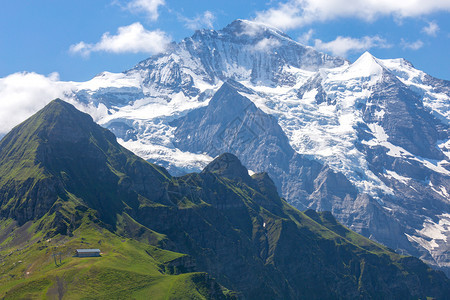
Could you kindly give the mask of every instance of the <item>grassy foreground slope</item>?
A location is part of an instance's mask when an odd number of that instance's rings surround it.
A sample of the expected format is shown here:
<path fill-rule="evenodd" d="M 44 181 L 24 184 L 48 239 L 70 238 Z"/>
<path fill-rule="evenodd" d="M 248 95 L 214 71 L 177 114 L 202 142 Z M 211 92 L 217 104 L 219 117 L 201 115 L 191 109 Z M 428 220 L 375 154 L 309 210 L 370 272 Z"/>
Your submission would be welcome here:
<path fill-rule="evenodd" d="M 29 232 L 25 233 L 27 225 L 17 228 L 10 234 L 14 237 L 4 241 L 1 245 L 0 258 L 0 298 L 13 299 L 148 299 L 195 299 L 226 298 L 220 286 L 211 279 L 209 275 L 203 272 L 190 272 L 189 258 L 184 254 L 163 250 L 157 247 L 132 239 L 119 236 L 87 220 L 74 231 L 72 236 L 57 235 L 52 238 L 44 239 Z M 99 248 L 102 252 L 101 257 L 85 258 L 74 257 L 74 250 L 80 248 Z"/>
<path fill-rule="evenodd" d="M 25 233 L 27 225 L 18 228 L 10 234 L 15 237 L 6 240 L 1 244 L 0 269 L 0 298 L 15 299 L 42 299 L 46 298 L 55 299 L 187 299 L 225 298 L 220 287 L 206 273 L 194 272 L 187 272 L 189 260 L 186 255 L 169 251 L 132 239 L 119 236 L 87 220 L 74 231 L 71 237 L 59 235 L 46 239 L 34 236 L 31 232 Z M 85 258 L 73 257 L 74 250 L 80 248 L 99 248 L 102 252 L 101 257 Z M 56 254 L 56 263 L 52 254 Z"/>

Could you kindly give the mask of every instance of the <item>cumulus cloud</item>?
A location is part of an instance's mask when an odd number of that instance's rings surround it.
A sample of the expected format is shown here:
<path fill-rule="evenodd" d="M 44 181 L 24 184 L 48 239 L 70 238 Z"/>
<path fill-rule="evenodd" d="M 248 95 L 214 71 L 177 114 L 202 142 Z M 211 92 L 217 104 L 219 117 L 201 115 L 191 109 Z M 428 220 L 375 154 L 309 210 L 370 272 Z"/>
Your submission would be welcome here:
<path fill-rule="evenodd" d="M 285 3 L 281 3 L 275 8 L 271 8 L 265 11 L 257 12 L 256 15 L 255 21 L 265 23 L 284 30 L 300 27 L 308 23 L 305 19 L 305 15 L 302 9 L 301 3 L 297 3 L 297 1 L 292 1 Z"/>
<path fill-rule="evenodd" d="M 150 20 L 155 21 L 159 18 L 158 8 L 161 6 L 165 5 L 165 1 L 163 0 L 133 0 L 129 2 L 128 3 L 126 7 L 131 11 L 134 12 L 143 12 L 147 15 Z"/>
<path fill-rule="evenodd" d="M 290 0 L 264 11 L 257 12 L 255 20 L 266 23 L 281 29 L 291 29 L 296 28 L 318 21 L 324 21 L 346 17 L 355 17 L 367 21 L 372 21 L 382 16 L 393 16 L 397 18 L 416 17 L 425 15 L 439 11 L 450 11 L 450 1 L 446 0 L 429 0 L 425 1 L 411 0 L 394 1 L 390 0 Z"/>
<path fill-rule="evenodd" d="M 184 22 L 186 27 L 192 30 L 202 29 L 205 28 L 210 29 L 214 28 L 213 24 L 216 18 L 214 14 L 213 13 L 209 11 L 205 11 L 202 15 L 198 15 L 194 18 L 187 18 L 179 15 L 179 19 L 183 22 Z"/>
<path fill-rule="evenodd" d="M 416 42 L 409 42 L 403 39 L 401 41 L 401 45 L 403 49 L 417 50 L 423 47 L 424 45 L 424 43 L 420 40 L 414 41 Z"/>
<path fill-rule="evenodd" d="M 439 27 L 435 21 L 431 21 L 433 22 L 429 22 L 428 25 L 423 28 L 422 31 L 423 32 L 430 36 L 436 36 L 440 28 Z"/>
<path fill-rule="evenodd" d="M 116 35 L 112 35 L 108 32 L 103 34 L 99 42 L 92 44 L 80 42 L 71 46 L 70 47 L 69 51 L 74 54 L 80 54 L 84 56 L 88 56 L 93 52 L 129 53 L 141 53 L 156 54 L 164 51 L 172 39 L 165 32 L 158 30 L 152 31 L 146 30 L 138 21 L 128 26 L 119 27 Z"/>
<path fill-rule="evenodd" d="M 301 44 L 307 45 L 311 39 L 314 33 L 314 31 L 313 29 L 309 29 L 308 31 L 303 33 L 298 39 L 298 42 L 303 43 Z"/>
<path fill-rule="evenodd" d="M 345 57 L 349 53 L 354 52 L 358 52 L 371 49 L 372 48 L 388 48 L 392 46 L 386 42 L 386 40 L 378 36 L 365 36 L 361 38 L 355 38 L 338 36 L 335 40 L 328 42 L 324 42 L 318 39 L 315 40 L 315 48 L 322 51 L 331 52 L 332 54 Z"/>
<path fill-rule="evenodd" d="M 8 132 L 15 126 L 22 122 L 42 108 L 52 100 L 56 98 L 64 98 L 73 88 L 71 83 L 63 82 L 59 81 L 59 76 L 56 72 L 46 76 L 34 73 L 15 73 L 0 79 L 0 137 Z"/>
<path fill-rule="evenodd" d="M 252 50 L 255 51 L 264 52 L 268 52 L 277 47 L 280 46 L 280 41 L 273 38 L 264 38 L 259 41 L 254 45 L 252 46 Z"/>

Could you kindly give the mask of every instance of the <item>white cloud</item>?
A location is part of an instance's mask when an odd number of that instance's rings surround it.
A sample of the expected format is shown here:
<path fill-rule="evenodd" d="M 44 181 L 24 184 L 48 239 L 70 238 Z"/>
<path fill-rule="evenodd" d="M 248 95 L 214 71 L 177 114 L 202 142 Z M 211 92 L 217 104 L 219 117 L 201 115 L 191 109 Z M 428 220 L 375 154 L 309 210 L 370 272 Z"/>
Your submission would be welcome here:
<path fill-rule="evenodd" d="M 42 108 L 52 100 L 56 98 L 65 98 L 66 93 L 71 91 L 73 87 L 71 83 L 63 82 L 59 81 L 59 76 L 56 72 L 46 76 L 34 73 L 15 73 L 0 79 L 0 136 L 6 134 L 15 126 L 22 122 Z"/>
<path fill-rule="evenodd" d="M 127 5 L 127 7 L 130 11 L 135 12 L 142 12 L 146 13 L 149 19 L 153 21 L 157 20 L 159 16 L 158 10 L 159 6 L 161 6 L 165 5 L 165 1 L 163 0 L 131 0 Z"/>
<path fill-rule="evenodd" d="M 236 33 L 239 35 L 246 35 L 252 37 L 253 37 L 260 34 L 264 31 L 264 27 L 266 23 L 248 22 L 247 22 L 244 20 L 243 19 L 242 26 L 242 32 L 240 33 Z"/>
<path fill-rule="evenodd" d="M 91 52 L 131 53 L 144 53 L 153 54 L 163 52 L 171 41 L 170 37 L 164 32 L 159 30 L 152 31 L 146 30 L 138 21 L 128 26 L 120 27 L 119 26 L 117 35 L 112 35 L 108 32 L 103 34 L 100 41 L 94 44 L 89 44 L 84 42 L 80 42 L 71 46 L 70 47 L 69 51 L 74 54 L 78 53 L 84 56 L 89 56 Z"/>
<path fill-rule="evenodd" d="M 264 38 L 259 41 L 254 45 L 252 46 L 252 50 L 255 51 L 264 52 L 268 52 L 277 47 L 281 45 L 280 41 L 273 38 Z"/>
<path fill-rule="evenodd" d="M 391 47 L 386 40 L 378 36 L 365 36 L 361 38 L 355 38 L 338 36 L 335 40 L 328 42 L 324 42 L 318 39 L 315 40 L 315 48 L 322 51 L 331 52 L 332 54 L 345 57 L 349 52 L 358 52 L 371 49 L 372 48 L 387 48 Z"/>
<path fill-rule="evenodd" d="M 401 41 L 401 45 L 403 49 L 417 50 L 423 47 L 424 45 L 424 43 L 420 40 L 414 41 L 416 42 L 407 42 L 406 40 L 402 39 Z"/>
<path fill-rule="evenodd" d="M 291 1 L 286 3 L 280 3 L 277 8 L 271 8 L 265 11 L 257 12 L 256 15 L 255 21 L 265 23 L 284 30 L 289 29 L 300 27 L 306 24 L 301 6 L 297 1 Z"/>
<path fill-rule="evenodd" d="M 298 39 L 298 42 L 303 43 L 301 44 L 307 45 L 311 39 L 314 33 L 314 31 L 313 29 L 309 29 L 308 31 L 303 33 Z"/>
<path fill-rule="evenodd" d="M 424 31 L 427 35 L 432 36 L 436 36 L 440 28 L 439 27 L 435 21 L 433 21 L 428 23 L 428 26 L 425 26 L 422 30 L 423 33 Z"/>
<path fill-rule="evenodd" d="M 192 30 L 202 29 L 205 28 L 210 29 L 214 28 L 213 23 L 214 22 L 216 18 L 214 14 L 213 13 L 209 11 L 205 11 L 202 15 L 198 15 L 194 18 L 188 18 L 180 16 L 179 19 L 184 22 L 186 27 Z"/>
<path fill-rule="evenodd" d="M 450 0 L 429 0 L 425 1 L 413 0 L 403 0 L 399 1 L 385 0 L 290 0 L 277 6 L 264 11 L 257 12 L 255 20 L 261 22 L 283 29 L 291 29 L 300 27 L 318 21 L 325 21 L 339 18 L 354 17 L 367 21 L 372 21 L 381 16 L 392 16 L 395 18 L 416 17 L 425 15 L 439 11 L 450 11 Z"/>

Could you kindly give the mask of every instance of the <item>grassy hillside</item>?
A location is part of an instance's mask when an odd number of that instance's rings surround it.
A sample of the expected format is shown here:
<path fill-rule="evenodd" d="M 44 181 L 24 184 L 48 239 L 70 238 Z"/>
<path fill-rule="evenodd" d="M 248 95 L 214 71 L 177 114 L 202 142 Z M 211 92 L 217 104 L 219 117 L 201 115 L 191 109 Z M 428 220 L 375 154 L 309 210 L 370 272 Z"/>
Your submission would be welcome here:
<path fill-rule="evenodd" d="M 0 298 L 13 299 L 88 299 L 194 299 L 225 298 L 224 292 L 218 284 L 214 282 L 208 274 L 201 272 L 192 272 L 192 260 L 186 255 L 161 249 L 152 245 L 116 235 L 90 222 L 85 222 L 73 232 L 71 237 L 59 235 L 46 239 L 32 233 L 32 227 L 25 225 L 16 229 L 10 234 L 11 238 L 4 240 L 0 246 Z M 75 250 L 81 248 L 100 248 L 102 257 L 83 258 L 74 257 Z M 3 227 L 0 232 L 4 233 L 8 229 Z M 56 263 L 53 254 L 57 254 Z"/>

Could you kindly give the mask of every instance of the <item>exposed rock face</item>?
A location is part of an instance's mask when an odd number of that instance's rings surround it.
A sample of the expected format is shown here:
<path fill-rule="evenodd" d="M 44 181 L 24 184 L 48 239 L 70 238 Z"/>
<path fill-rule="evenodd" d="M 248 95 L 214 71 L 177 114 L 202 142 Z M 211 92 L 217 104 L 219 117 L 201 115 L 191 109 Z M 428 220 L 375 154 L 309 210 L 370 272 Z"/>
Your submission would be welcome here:
<path fill-rule="evenodd" d="M 368 169 L 389 188 L 378 194 L 379 203 L 364 205 L 364 201 L 356 208 L 352 201 L 342 205 L 338 202 L 333 202 L 333 213 L 348 226 L 403 253 L 413 254 L 432 264 L 437 265 L 448 273 L 449 268 L 448 257 L 448 246 L 444 245 L 450 233 L 445 229 L 448 223 L 449 199 L 448 191 L 450 178 L 449 163 L 445 147 L 443 141 L 448 141 L 450 136 L 448 122 L 443 120 L 441 113 L 431 111 L 424 104 L 424 93 L 408 86 L 402 77 L 395 76 L 396 69 L 387 62 L 393 71 L 389 69 L 379 60 L 366 53 L 346 71 L 352 75 L 348 77 L 362 81 L 358 85 L 370 89 L 370 96 L 360 100 L 357 112 L 361 112 L 361 121 L 355 124 L 357 138 L 353 143 L 366 160 Z M 329 77 L 323 77 L 319 84 L 316 77 L 314 85 L 307 83 L 299 90 L 304 94 L 310 89 L 321 91 L 328 89 L 329 105 L 341 96 L 332 90 Z M 357 221 L 351 217 L 355 210 L 363 212 L 363 220 L 376 220 L 378 225 L 370 229 L 366 222 L 360 229 Z M 357 72 L 358 64 L 362 64 L 375 72 L 361 75 Z M 445 85 L 445 81 L 436 80 L 436 91 L 443 92 L 441 85 Z M 431 227 L 435 229 L 435 234 L 430 234 Z M 321 209 L 313 204 L 312 208 Z"/>
<path fill-rule="evenodd" d="M 128 72 L 143 72 L 144 76 L 144 84 L 159 90 L 165 89 L 171 92 L 183 92 L 187 95 L 197 95 L 201 92 L 195 85 L 195 80 L 199 77 L 203 81 L 213 84 L 219 81 L 225 81 L 229 79 L 240 80 L 249 80 L 254 83 L 262 83 L 274 86 L 282 84 L 295 84 L 296 78 L 285 69 L 286 65 L 311 71 L 317 71 L 319 67 L 335 67 L 344 64 L 345 60 L 320 53 L 309 47 L 302 46 L 277 29 L 244 20 L 236 20 L 222 30 L 199 30 L 191 37 L 185 39 L 178 44 L 174 44 L 169 51 L 170 55 L 160 55 L 147 59 Z"/>
<path fill-rule="evenodd" d="M 387 141 L 399 146 L 415 155 L 432 159 L 441 160 L 445 157 L 441 150 L 436 147 L 437 141 L 449 137 L 448 128 L 435 119 L 429 112 L 424 109 L 420 96 L 409 89 L 394 76 L 385 69 L 381 80 L 374 86 L 372 94 L 366 102 L 363 115 L 363 119 L 366 124 L 378 124 L 382 126 L 388 137 Z"/>
<path fill-rule="evenodd" d="M 243 162 L 252 170 L 258 172 L 267 172 L 273 178 L 281 194 L 289 201 L 298 207 L 309 208 L 325 211 L 330 211 L 341 220 L 356 230 L 376 240 L 384 242 L 389 245 L 408 247 L 409 243 L 403 233 L 403 228 L 396 220 L 392 220 L 380 204 L 368 195 L 360 194 L 344 175 L 336 172 L 318 162 L 297 154 L 290 145 L 286 136 L 274 118 L 255 107 L 250 100 L 240 94 L 236 83 L 225 83 L 212 99 L 207 107 L 192 112 L 172 123 L 177 129 L 175 130 L 176 146 L 184 151 L 196 152 L 202 149 L 210 149 L 211 156 L 223 152 L 231 152 L 242 158 Z"/>
<path fill-rule="evenodd" d="M 371 129 L 361 128 L 361 132 L 371 132 L 373 136 L 361 136 L 357 146 L 365 155 L 371 171 L 387 185 L 392 191 L 393 196 L 382 196 L 383 206 L 388 208 L 395 219 L 405 228 L 400 232 L 394 231 L 399 236 L 405 233 L 409 243 L 418 248 L 414 249 L 403 242 L 395 242 L 395 239 L 384 243 L 395 249 L 405 249 L 410 253 L 420 257 L 430 263 L 436 264 L 448 272 L 449 268 L 448 258 L 448 246 L 444 246 L 445 241 L 450 235 L 445 229 L 434 236 L 424 234 L 425 228 L 438 227 L 448 223 L 446 215 L 450 208 L 448 191 L 450 178 L 448 158 L 438 144 L 450 138 L 449 124 L 433 114 L 424 105 L 423 96 L 409 87 L 384 66 L 382 62 L 372 58 L 379 65 L 383 68 L 380 79 L 372 87 L 372 93 L 363 107 L 362 119 Z M 430 238 L 435 240 L 432 246 L 423 241 Z M 437 192 L 436 185 L 445 193 Z M 430 223 L 426 220 L 433 219 L 435 223 Z"/>
<path fill-rule="evenodd" d="M 219 159 L 215 159 L 212 163 L 208 164 L 202 172 L 205 173 L 213 173 L 219 176 L 228 178 L 234 180 L 241 180 L 245 182 L 251 182 L 251 179 L 246 168 L 240 162 L 237 157 L 229 153 L 224 153 L 217 158 Z"/>
<path fill-rule="evenodd" d="M 289 169 L 289 160 L 295 154 L 286 136 L 278 124 L 275 118 L 266 114 L 259 109 L 250 101 L 239 93 L 233 85 L 239 84 L 226 82 L 214 96 L 207 107 L 194 111 L 172 123 L 177 128 L 174 133 L 176 140 L 176 144 L 180 149 L 192 152 L 203 151 L 207 149 L 208 153 L 214 156 L 224 152 L 236 153 L 241 157 L 245 157 L 244 163 L 257 171 L 261 169 L 258 165 L 266 167 L 274 160 L 280 162 L 272 167 L 280 171 Z"/>

